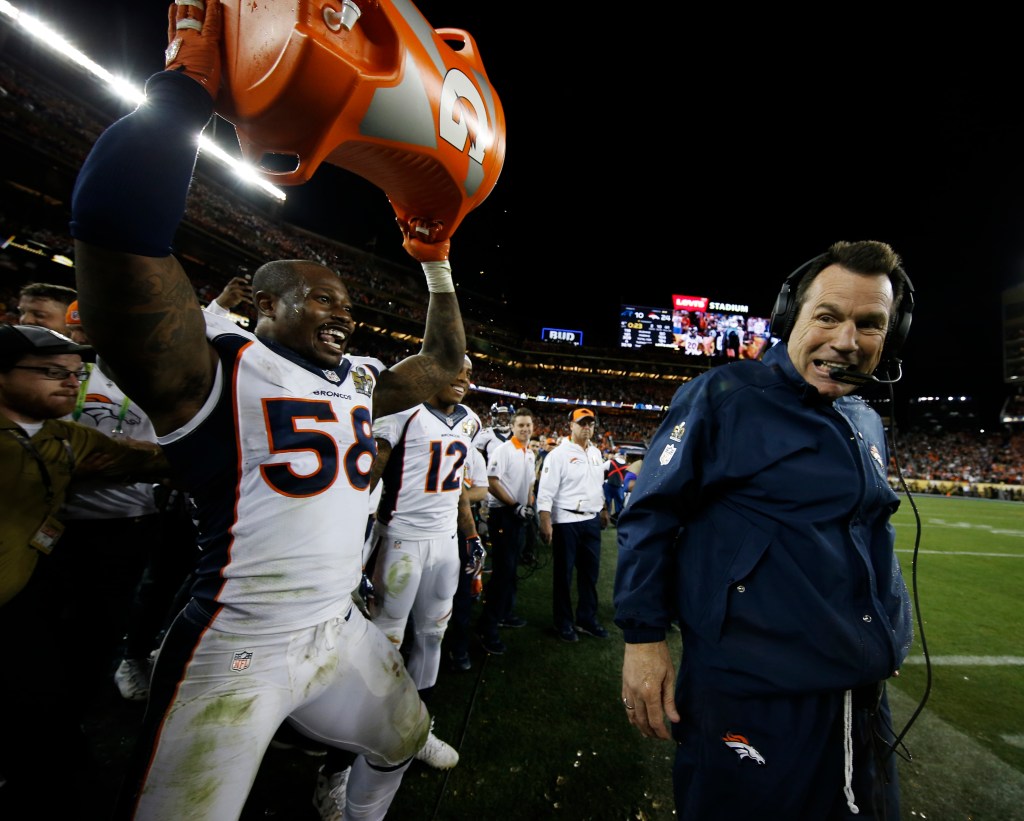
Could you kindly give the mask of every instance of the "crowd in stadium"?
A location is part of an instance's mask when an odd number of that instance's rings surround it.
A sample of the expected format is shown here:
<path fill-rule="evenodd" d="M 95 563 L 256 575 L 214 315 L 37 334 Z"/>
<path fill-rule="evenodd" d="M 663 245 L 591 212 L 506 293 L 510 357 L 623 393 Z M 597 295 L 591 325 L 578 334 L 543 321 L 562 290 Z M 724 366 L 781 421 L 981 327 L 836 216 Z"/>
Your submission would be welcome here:
<path fill-rule="evenodd" d="M 661 417 L 657 409 L 667 405 L 687 372 L 671 352 L 647 351 L 630 361 L 624 352 L 526 340 L 517 328 L 504 326 L 498 313 L 467 298 L 462 309 L 472 352 L 482 354 L 473 362 L 476 391 L 466 403 L 484 415 L 495 397 L 530 406 L 536 414 L 536 433 L 547 437 L 567 433 L 563 405 L 592 404 L 611 406 L 599 418 L 605 448 L 620 442 L 647 442 Z M 190 270 L 200 303 L 209 303 L 238 269 L 252 269 L 265 259 L 303 257 L 326 264 L 341 272 L 357 305 L 375 318 L 374 329 L 391 323 L 405 333 L 379 333 L 365 325 L 356 335 L 351 352 L 377 356 L 390 365 L 419 347 L 415 331 L 425 317 L 422 282 L 406 268 L 274 219 L 270 210 L 264 217 L 250 201 L 239 207 L 241 193 L 208 174 L 198 174 L 190 192 L 185 225 L 222 248 L 223 265 Z M 17 238 L 18 244 L 73 258 L 72 243 L 67 231 L 67 207 L 60 189 L 72 178 L 93 141 L 116 113 L 84 97 L 70 97 L 63 86 L 22 66 L 0 62 L 0 126 L 7 139 L 58 164 L 61 180 L 53 182 L 55 191 L 14 192 L 0 214 L 4 237 Z M 992 483 L 1024 485 L 1024 433 L 1008 427 L 986 432 L 936 429 L 932 427 L 902 431 L 896 455 L 906 478 L 958 483 L 958 492 L 978 493 L 971 486 Z M 29 281 L 55 281 L 74 286 L 73 270 L 43 265 L 39 256 L 8 247 L 0 250 L 0 317 L 14 323 L 18 289 Z M 653 406 L 654 410 L 633 410 L 638 403 Z M 558 397 L 559 405 L 538 397 Z M 597 368 L 598 361 L 615 367 Z"/>

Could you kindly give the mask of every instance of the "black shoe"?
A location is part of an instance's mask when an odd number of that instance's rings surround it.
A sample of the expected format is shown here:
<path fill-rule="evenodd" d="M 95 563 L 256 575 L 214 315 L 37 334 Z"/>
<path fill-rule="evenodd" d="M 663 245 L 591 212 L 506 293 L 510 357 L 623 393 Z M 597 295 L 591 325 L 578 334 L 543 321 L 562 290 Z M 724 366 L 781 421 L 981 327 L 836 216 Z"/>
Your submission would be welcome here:
<path fill-rule="evenodd" d="M 575 630 L 595 638 L 608 638 L 609 634 L 605 628 L 599 624 L 595 623 L 588 625 L 577 625 Z"/>
<path fill-rule="evenodd" d="M 560 639 L 565 642 L 570 643 L 578 642 L 579 640 L 577 633 L 571 626 L 557 631 Z"/>
<path fill-rule="evenodd" d="M 493 637 L 481 636 L 481 643 L 485 651 L 491 655 L 502 655 L 507 651 L 507 646 L 496 636 Z"/>
<path fill-rule="evenodd" d="M 499 621 L 499 627 L 506 628 L 519 628 L 527 625 L 528 621 L 514 614 Z"/>

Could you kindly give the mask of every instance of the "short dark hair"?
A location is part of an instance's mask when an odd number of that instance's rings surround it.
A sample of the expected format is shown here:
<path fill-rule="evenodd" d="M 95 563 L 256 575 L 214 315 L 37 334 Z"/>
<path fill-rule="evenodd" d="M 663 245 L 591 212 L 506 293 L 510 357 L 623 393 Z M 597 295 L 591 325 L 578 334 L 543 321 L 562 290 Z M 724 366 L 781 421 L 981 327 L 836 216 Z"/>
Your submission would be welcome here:
<path fill-rule="evenodd" d="M 514 410 L 513 418 L 523 416 L 532 418 L 534 415 L 530 409 L 526 407 L 521 407 Z"/>
<path fill-rule="evenodd" d="M 884 242 L 867 240 L 854 242 L 842 241 L 835 243 L 810 266 L 799 281 L 795 294 L 797 312 L 802 305 L 811 283 L 826 267 L 837 264 L 858 274 L 873 275 L 885 274 L 890 280 L 893 290 L 893 315 L 897 311 L 907 288 L 908 277 L 903 269 L 900 256 L 891 246 Z"/>
<path fill-rule="evenodd" d="M 252 290 L 264 290 L 278 295 L 282 295 L 304 284 L 305 280 L 305 272 L 312 268 L 324 270 L 334 274 L 342 285 L 346 285 L 339 271 L 312 260 L 296 259 L 278 259 L 263 264 L 257 268 L 252 277 Z"/>
<path fill-rule="evenodd" d="M 65 286 L 48 283 L 29 283 L 20 288 L 19 297 L 45 298 L 60 302 L 66 306 L 77 300 L 77 293 L 75 289 Z"/>

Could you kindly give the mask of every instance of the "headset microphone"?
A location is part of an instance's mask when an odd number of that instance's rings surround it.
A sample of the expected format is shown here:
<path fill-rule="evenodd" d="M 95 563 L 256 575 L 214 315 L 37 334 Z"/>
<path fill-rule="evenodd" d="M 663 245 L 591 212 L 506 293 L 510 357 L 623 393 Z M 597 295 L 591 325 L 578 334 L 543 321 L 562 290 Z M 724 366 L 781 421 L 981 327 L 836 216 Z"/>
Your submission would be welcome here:
<path fill-rule="evenodd" d="M 859 372 L 849 368 L 832 367 L 829 371 L 829 377 L 833 380 L 842 382 L 860 387 L 870 383 L 883 384 L 892 384 L 899 381 L 902 377 L 902 371 L 899 359 L 894 361 L 897 371 L 895 378 L 889 379 L 883 379 L 870 374 Z"/>

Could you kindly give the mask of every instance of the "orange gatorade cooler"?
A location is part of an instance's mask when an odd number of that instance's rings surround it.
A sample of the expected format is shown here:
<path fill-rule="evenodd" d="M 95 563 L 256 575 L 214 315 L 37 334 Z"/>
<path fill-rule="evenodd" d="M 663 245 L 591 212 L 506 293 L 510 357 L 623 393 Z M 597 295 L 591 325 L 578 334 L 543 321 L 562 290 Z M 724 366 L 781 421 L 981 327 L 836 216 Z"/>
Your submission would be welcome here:
<path fill-rule="evenodd" d="M 472 36 L 460 29 L 433 29 L 411 1 L 393 0 L 223 0 L 225 33 L 224 80 L 216 105 L 217 113 L 235 125 L 244 158 L 277 184 L 296 185 L 307 181 L 323 161 L 360 175 L 382 189 L 400 219 L 439 222 L 438 240 L 451 236 L 468 212 L 484 201 L 498 180 L 505 154 L 505 121 L 501 104 L 485 73 Z"/>

